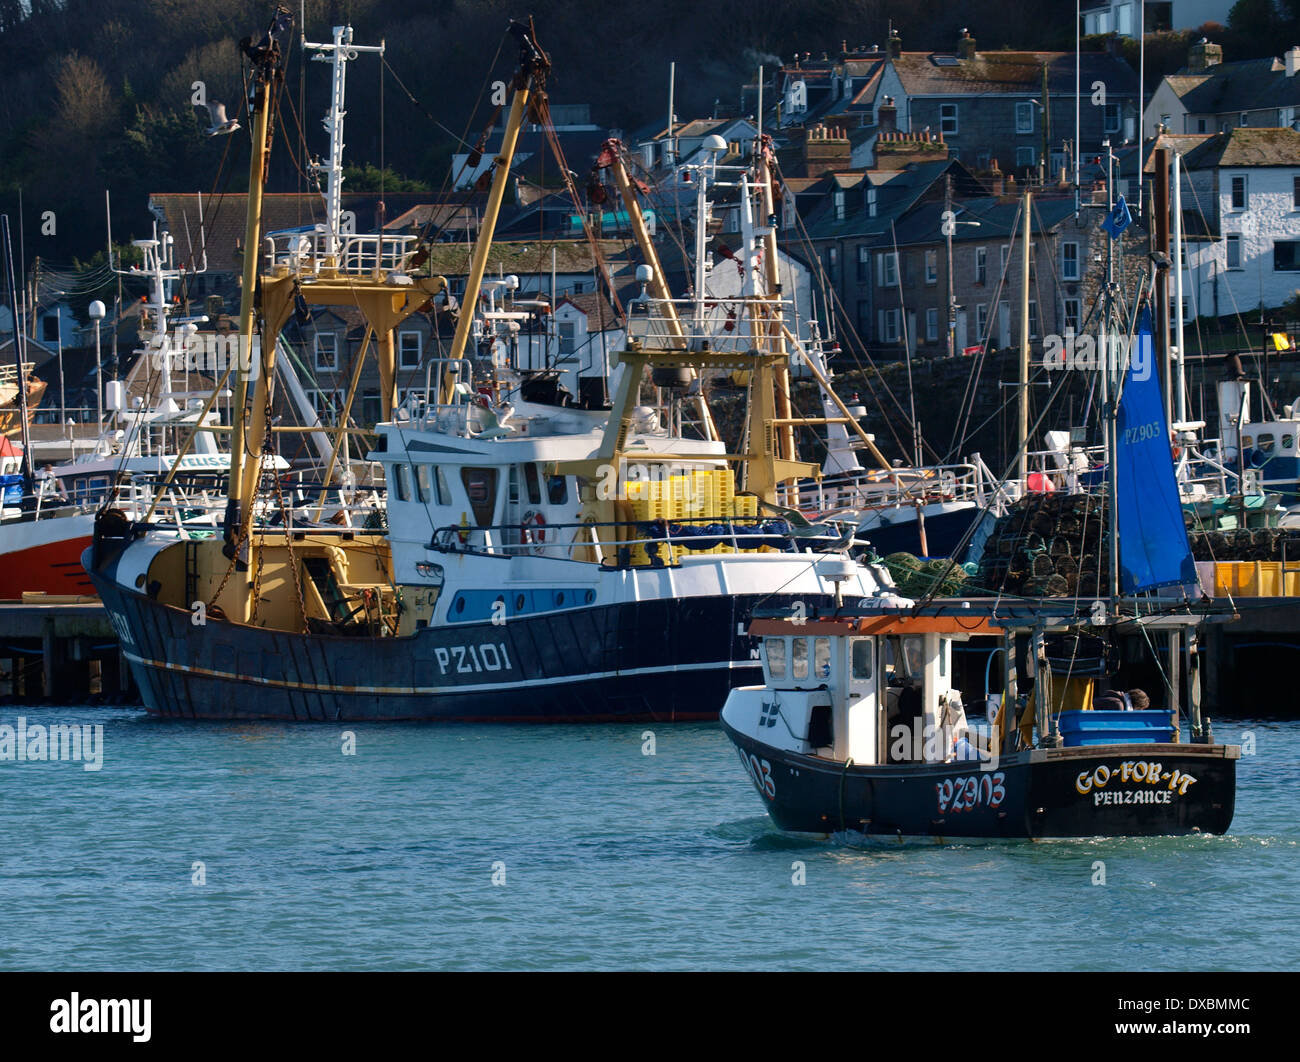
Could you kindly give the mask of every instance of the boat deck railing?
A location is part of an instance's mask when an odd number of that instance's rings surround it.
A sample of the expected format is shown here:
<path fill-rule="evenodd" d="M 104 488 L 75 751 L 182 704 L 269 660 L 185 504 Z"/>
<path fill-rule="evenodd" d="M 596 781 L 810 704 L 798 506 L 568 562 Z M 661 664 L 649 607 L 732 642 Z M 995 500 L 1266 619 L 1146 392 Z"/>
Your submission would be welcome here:
<path fill-rule="evenodd" d="M 804 487 L 804 496 L 822 512 L 848 508 L 886 508 L 938 502 L 972 502 L 982 505 L 987 503 L 994 488 L 985 478 L 983 469 L 972 463 L 900 467 L 890 471 L 883 469 L 859 469 L 827 475 L 815 483 Z"/>
<path fill-rule="evenodd" d="M 753 553 L 792 553 L 824 549 L 841 543 L 832 532 L 824 536 L 797 536 L 787 520 L 758 517 L 727 518 L 698 517 L 644 522 L 587 522 L 544 524 L 498 524 L 487 526 L 449 525 L 436 530 L 426 548 L 438 553 L 466 553 L 498 557 L 535 556 L 592 563 L 614 568 L 676 567 L 686 555 Z"/>
<path fill-rule="evenodd" d="M 291 273 L 308 276 L 342 275 L 372 278 L 395 272 L 405 273 L 415 250 L 417 237 L 410 235 L 377 234 L 343 235 L 336 237 L 337 253 L 331 253 L 329 233 L 318 227 L 315 231 L 268 234 L 264 241 L 266 267 L 270 270 L 283 269 Z"/>
<path fill-rule="evenodd" d="M 795 320 L 792 304 L 779 298 L 737 296 L 733 298 L 718 298 L 701 303 L 694 300 L 658 300 L 646 297 L 631 300 L 627 307 L 627 340 L 648 348 L 684 349 L 695 352 L 710 352 L 722 354 L 757 354 L 756 343 L 769 344 L 781 336 L 780 327 L 775 322 L 775 315 L 780 314 L 787 323 Z"/>

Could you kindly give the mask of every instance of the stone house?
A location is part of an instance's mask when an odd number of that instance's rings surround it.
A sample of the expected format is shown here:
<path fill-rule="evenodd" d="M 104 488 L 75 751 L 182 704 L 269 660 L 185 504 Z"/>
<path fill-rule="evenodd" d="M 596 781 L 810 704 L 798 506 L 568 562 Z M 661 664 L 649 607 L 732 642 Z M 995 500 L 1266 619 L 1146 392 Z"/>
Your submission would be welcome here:
<path fill-rule="evenodd" d="M 1176 74 L 1164 77 L 1143 113 L 1144 138 L 1155 137 L 1162 127 L 1172 133 L 1210 134 L 1240 127 L 1274 128 L 1300 125 L 1300 47 L 1291 47 L 1281 59 L 1269 58 L 1224 63 L 1222 46 L 1201 40 L 1190 48 L 1187 65 Z"/>

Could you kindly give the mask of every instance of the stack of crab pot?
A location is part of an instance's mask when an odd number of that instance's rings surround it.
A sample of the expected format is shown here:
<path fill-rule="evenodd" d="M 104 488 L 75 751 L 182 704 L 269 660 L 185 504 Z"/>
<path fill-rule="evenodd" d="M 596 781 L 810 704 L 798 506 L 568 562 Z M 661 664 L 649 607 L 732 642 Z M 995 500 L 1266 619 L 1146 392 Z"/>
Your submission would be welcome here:
<path fill-rule="evenodd" d="M 1096 596 L 1103 582 L 1108 550 L 1104 541 L 1106 506 L 1104 498 L 1087 494 L 1030 493 L 1021 498 L 1009 513 L 998 520 L 988 540 L 975 577 L 970 585 L 990 594 L 1006 593 L 1034 597 Z"/>

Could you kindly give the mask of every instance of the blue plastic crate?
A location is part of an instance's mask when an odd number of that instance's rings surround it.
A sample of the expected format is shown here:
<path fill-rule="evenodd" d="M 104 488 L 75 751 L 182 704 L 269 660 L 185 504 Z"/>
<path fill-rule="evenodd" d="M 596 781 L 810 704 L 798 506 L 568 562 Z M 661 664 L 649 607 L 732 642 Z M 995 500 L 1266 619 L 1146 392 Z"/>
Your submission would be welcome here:
<path fill-rule="evenodd" d="M 4 506 L 18 506 L 22 504 L 23 490 L 23 477 L 19 474 L 0 475 L 0 491 Z"/>
<path fill-rule="evenodd" d="M 1116 711 L 1106 710 L 1085 711 L 1074 710 L 1062 712 L 1059 717 L 1059 727 L 1066 747 L 1111 744 L 1170 742 L 1174 740 L 1170 714 L 1167 710 Z"/>

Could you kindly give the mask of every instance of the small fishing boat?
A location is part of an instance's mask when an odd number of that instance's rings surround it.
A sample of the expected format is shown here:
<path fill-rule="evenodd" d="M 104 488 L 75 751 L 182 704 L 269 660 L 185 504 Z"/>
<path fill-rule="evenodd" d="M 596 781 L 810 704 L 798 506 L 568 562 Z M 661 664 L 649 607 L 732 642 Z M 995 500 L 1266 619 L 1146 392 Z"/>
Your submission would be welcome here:
<path fill-rule="evenodd" d="M 1107 512 L 1105 596 L 1094 600 L 999 597 L 966 601 L 910 601 L 882 591 L 848 609 L 799 609 L 753 620 L 749 633 L 762 639 L 763 685 L 732 690 L 721 721 L 778 826 L 798 832 L 1018 838 L 1223 833 L 1233 820 L 1237 747 L 1215 744 L 1200 702 L 1198 628 L 1227 616 L 1195 592 L 1196 572 L 1182 512 L 1158 377 L 1134 369 L 1152 363 L 1151 298 L 1163 274 L 1158 262 L 1136 291 L 1131 310 L 1106 302 L 1106 327 L 1120 327 L 1141 355 L 1128 365 L 1099 371 L 1105 460 L 1105 495 L 1089 499 Z M 1006 678 L 1002 696 L 986 700 L 987 727 L 971 727 L 954 675 L 952 645 L 977 635 L 1001 637 Z M 1123 688 L 1119 649 L 1126 638 L 1141 642 L 1162 678 L 1155 709 L 1144 691 Z"/>
<path fill-rule="evenodd" d="M 1209 723 L 1195 706 L 1188 740 L 1182 740 L 1177 703 L 1154 710 L 1100 710 L 1096 661 L 1078 652 L 1073 608 L 985 606 L 970 602 L 937 602 L 918 610 L 905 600 L 886 596 L 855 608 L 755 618 L 748 631 L 762 641 L 763 685 L 732 690 L 721 715 L 722 724 L 774 822 L 783 830 L 826 834 L 843 831 L 910 836 L 1020 838 L 1224 833 L 1234 814 L 1237 747 L 1212 743 Z M 988 725 L 971 725 L 961 691 L 953 688 L 953 645 L 981 635 L 1004 636 L 1013 663 L 1004 695 L 992 699 Z M 1179 644 L 1187 619 L 1153 612 L 1124 622 L 1151 635 L 1163 632 Z"/>

